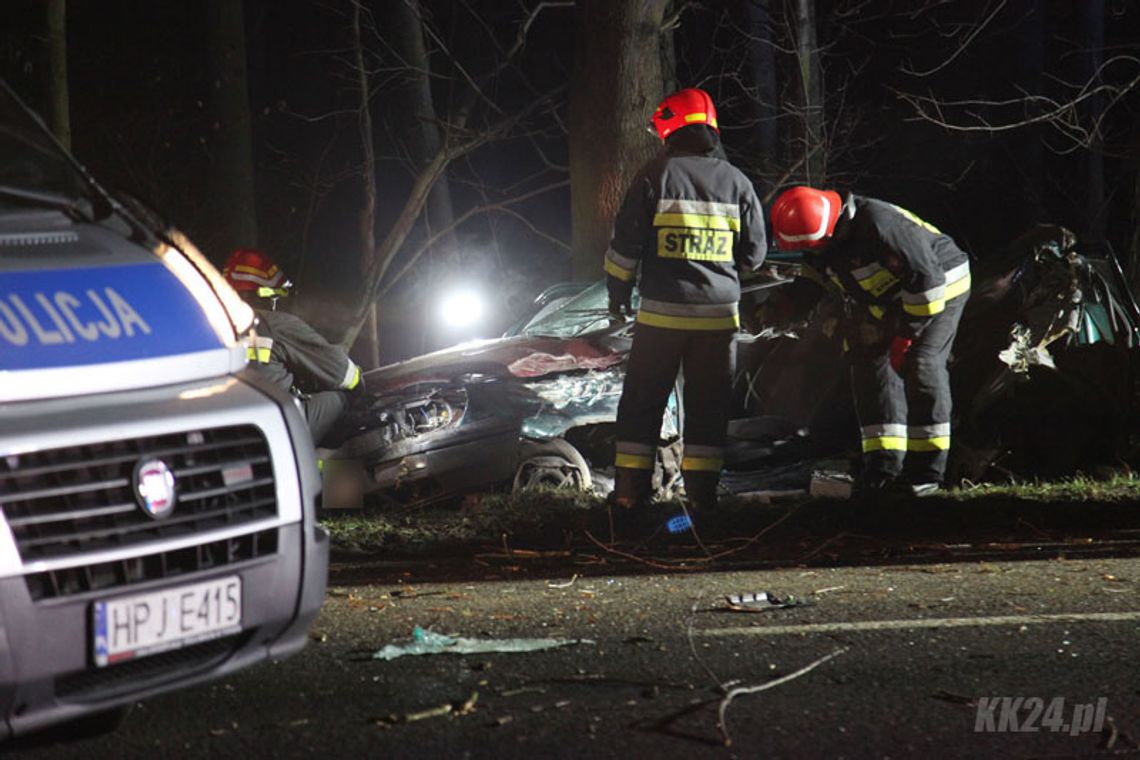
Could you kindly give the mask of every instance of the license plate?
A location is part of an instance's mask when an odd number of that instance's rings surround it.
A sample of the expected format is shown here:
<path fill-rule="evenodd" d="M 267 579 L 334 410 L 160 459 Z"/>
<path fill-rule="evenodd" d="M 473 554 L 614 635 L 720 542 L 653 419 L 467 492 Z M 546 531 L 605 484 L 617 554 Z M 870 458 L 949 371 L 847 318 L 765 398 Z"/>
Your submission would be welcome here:
<path fill-rule="evenodd" d="M 95 664 L 100 667 L 181 647 L 238 632 L 241 628 L 242 605 L 240 576 L 231 577 L 126 597 L 97 601 L 93 604 L 94 652 Z"/>

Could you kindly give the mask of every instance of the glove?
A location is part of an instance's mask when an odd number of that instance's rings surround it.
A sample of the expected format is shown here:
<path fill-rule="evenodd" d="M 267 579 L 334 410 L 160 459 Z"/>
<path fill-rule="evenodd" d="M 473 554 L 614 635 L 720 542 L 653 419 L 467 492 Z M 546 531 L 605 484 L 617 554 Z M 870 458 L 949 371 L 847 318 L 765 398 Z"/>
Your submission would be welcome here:
<path fill-rule="evenodd" d="M 912 344 L 912 339 L 897 336 L 892 339 L 889 349 L 889 362 L 894 371 L 902 375 L 906 365 L 907 354 Z"/>
<path fill-rule="evenodd" d="M 607 277 L 608 309 L 611 317 L 621 320 L 633 316 L 632 301 L 632 285 L 623 282 L 612 277 Z"/>

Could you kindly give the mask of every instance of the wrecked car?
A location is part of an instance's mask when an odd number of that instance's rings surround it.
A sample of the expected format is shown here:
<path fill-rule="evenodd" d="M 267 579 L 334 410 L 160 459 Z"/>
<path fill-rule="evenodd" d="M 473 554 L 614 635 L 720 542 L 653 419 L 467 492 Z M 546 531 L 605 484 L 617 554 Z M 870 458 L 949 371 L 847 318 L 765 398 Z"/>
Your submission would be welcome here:
<path fill-rule="evenodd" d="M 591 489 L 602 495 L 612 488 L 615 418 L 634 324 L 610 322 L 604 282 L 555 285 L 536 300 L 536 314 L 498 339 L 465 344 L 367 372 L 370 400 L 347 419 L 338 448 L 324 452 L 325 507 L 421 503 L 498 488 L 520 490 L 542 485 Z M 950 364 L 956 411 L 949 480 L 977 482 L 1066 475 L 1130 461 L 1135 454 L 1140 311 L 1111 249 L 1082 246 L 1068 229 L 1043 224 L 1014 241 L 1004 253 L 973 264 L 975 283 Z M 842 303 L 828 298 L 784 327 L 747 323 L 738 336 L 733 405 L 722 485 L 728 492 L 807 489 L 815 471 L 855 471 L 861 450 L 839 331 Z M 679 454 L 683 414 L 675 391 L 664 417 L 653 484 L 660 498 L 680 490 Z M 796 275 L 797 260 L 776 254 L 761 277 L 744 287 L 742 312 L 746 315 Z"/>
<path fill-rule="evenodd" d="M 1098 472 L 1136 460 L 1138 380 L 1136 347 L 1140 340 L 1140 311 L 1110 246 L 1082 245 L 1070 231 L 1056 225 L 1040 225 L 1026 232 L 998 255 L 972 262 L 975 283 L 963 317 L 950 365 L 954 401 L 954 434 L 948 478 L 950 482 L 997 482 Z M 736 425 L 746 422 L 764 433 L 744 443 L 769 456 L 753 457 L 743 473 L 725 478 L 731 487 L 750 487 L 778 476 L 804 483 L 820 462 L 843 462 L 852 470 L 858 460 L 859 442 L 838 326 L 841 303 L 827 299 L 809 314 L 801 314 L 786 330 L 756 329 L 739 342 L 736 396 L 741 402 Z"/>
<path fill-rule="evenodd" d="M 613 429 L 632 337 L 632 322 L 611 323 L 604 283 L 556 285 L 538 297 L 534 315 L 498 339 L 470 342 L 365 373 L 370 400 L 350 413 L 338 432 L 339 446 L 323 456 L 326 507 L 424 503 L 501 486 L 519 490 L 542 485 L 608 491 L 612 485 Z M 678 410 L 675 393 L 663 418 L 660 452 L 653 482 L 659 495 L 669 496 L 679 487 Z"/>

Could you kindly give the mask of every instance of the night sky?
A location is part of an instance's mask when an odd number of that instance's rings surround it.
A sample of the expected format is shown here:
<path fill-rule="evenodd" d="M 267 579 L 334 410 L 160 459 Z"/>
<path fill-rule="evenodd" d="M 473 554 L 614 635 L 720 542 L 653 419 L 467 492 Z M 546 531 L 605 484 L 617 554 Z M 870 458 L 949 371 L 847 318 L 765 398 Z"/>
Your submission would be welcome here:
<path fill-rule="evenodd" d="M 899 202 L 953 235 L 976 257 L 990 256 L 1034 222 L 1064 223 L 1086 240 L 1106 239 L 1123 255 L 1135 235 L 1140 89 L 1089 98 L 1073 118 L 1086 123 L 1103 112 L 1102 130 L 1092 148 L 1077 146 L 1049 124 L 995 133 L 950 131 L 915 118 L 915 110 L 899 94 L 929 95 L 942 100 L 1010 100 L 1029 90 L 1064 102 L 1105 60 L 1115 60 L 1098 81 L 1119 88 L 1140 76 L 1140 6 L 1123 0 L 1092 2 L 1030 1 L 933 3 L 880 1 L 817 3 L 819 41 L 823 48 L 829 150 L 828 185 Z M 294 307 L 317 322 L 334 319 L 355 282 L 361 183 L 348 175 L 361 154 L 350 119 L 336 116 L 353 98 L 342 56 L 348 45 L 346 1 L 246 0 L 244 5 L 260 245 L 281 261 L 299 287 Z M 135 193 L 188 232 L 217 264 L 229 253 L 204 210 L 213 144 L 206 71 L 202 58 L 205 23 L 198 2 L 72 1 L 68 3 L 70 95 L 74 152 L 105 184 Z M 573 277 L 569 261 L 569 189 L 561 189 L 517 207 L 525 222 L 510 216 L 477 217 L 458 230 L 458 254 L 447 261 L 426 260 L 390 294 L 383 357 L 392 361 L 444 341 L 418 307 L 446 283 L 465 278 L 496 294 L 488 333 L 508 323 L 543 286 Z M 778 18 L 782 4 L 736 0 L 687 8 L 674 35 L 679 86 L 704 86 L 717 100 L 728 155 L 752 177 L 762 198 L 779 191 L 790 157 L 762 140 L 762 130 L 784 130 L 781 101 L 790 83 L 786 44 L 766 59 L 745 34 L 761 6 Z M 520 61 L 498 80 L 493 96 L 503 109 L 523 107 L 534 94 L 562 93 L 556 116 L 535 116 L 513 138 L 489 146 L 450 167 L 449 178 L 456 215 L 475 205 L 566 179 L 565 101 L 573 54 L 573 10 L 554 7 L 538 17 Z M 437 58 L 445 47 L 475 77 L 496 65 L 498 48 L 510 47 L 530 0 L 423 0 L 434 36 L 428 43 Z M 42 2 L 6 0 L 0 30 L 0 74 L 36 109 L 45 106 Z M 397 154 L 390 127 L 402 115 L 385 106 L 394 64 L 382 38 L 370 40 L 377 60 L 375 118 L 381 198 L 376 238 L 382 239 L 409 188 L 410 173 Z M 1007 120 L 1017 108 L 980 106 L 943 111 L 946 118 Z M 455 101 L 460 86 L 440 77 L 432 93 L 441 112 Z M 1089 176 L 1103 171 L 1103 201 L 1090 210 Z M 758 80 L 767 81 L 775 98 L 757 103 Z M 1046 103 L 1017 105 L 1027 118 L 1042 114 Z"/>

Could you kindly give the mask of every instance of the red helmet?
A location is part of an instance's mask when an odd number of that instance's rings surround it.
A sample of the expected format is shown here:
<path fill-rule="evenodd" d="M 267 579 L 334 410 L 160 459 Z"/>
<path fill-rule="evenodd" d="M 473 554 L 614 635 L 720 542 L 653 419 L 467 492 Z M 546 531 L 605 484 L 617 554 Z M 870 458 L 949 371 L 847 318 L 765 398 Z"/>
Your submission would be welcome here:
<path fill-rule="evenodd" d="M 690 88 L 678 91 L 666 97 L 659 105 L 653 115 L 650 128 L 663 140 L 678 129 L 691 124 L 706 124 L 719 131 L 715 108 L 711 98 L 703 89 Z"/>
<path fill-rule="evenodd" d="M 770 217 L 778 248 L 782 250 L 795 250 L 819 248 L 826 244 L 834 232 L 842 203 L 838 192 L 819 190 L 804 186 L 796 186 L 782 193 L 772 207 Z"/>
<path fill-rule="evenodd" d="M 290 286 L 284 274 L 269 257 L 257 249 L 243 248 L 234 251 L 226 261 L 223 270 L 223 275 L 227 282 L 237 291 L 256 291 L 265 288 L 275 291 L 283 291 Z"/>

